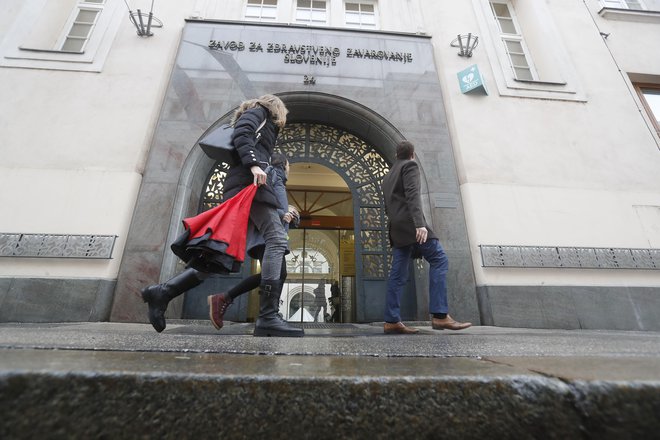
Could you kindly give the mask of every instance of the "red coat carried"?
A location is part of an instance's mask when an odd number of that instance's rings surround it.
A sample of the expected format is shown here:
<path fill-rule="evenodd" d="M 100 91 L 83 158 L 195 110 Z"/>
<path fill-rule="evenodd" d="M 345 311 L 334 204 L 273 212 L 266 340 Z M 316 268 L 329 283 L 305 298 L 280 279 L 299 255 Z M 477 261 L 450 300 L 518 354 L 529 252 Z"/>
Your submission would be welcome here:
<path fill-rule="evenodd" d="M 245 252 L 248 220 L 251 206 L 258 187 L 250 184 L 237 194 L 221 204 L 194 217 L 184 219 L 183 223 L 186 230 L 171 246 L 172 251 L 180 258 L 187 263 L 187 267 L 191 267 L 202 272 L 223 274 L 239 272 L 245 257 Z"/>

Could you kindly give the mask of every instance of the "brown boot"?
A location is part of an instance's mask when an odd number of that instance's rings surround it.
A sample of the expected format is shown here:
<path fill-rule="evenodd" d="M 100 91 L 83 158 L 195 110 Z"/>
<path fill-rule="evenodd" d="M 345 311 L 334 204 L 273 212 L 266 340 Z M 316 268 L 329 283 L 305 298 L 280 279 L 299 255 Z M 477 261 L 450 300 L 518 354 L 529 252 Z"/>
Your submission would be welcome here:
<path fill-rule="evenodd" d="M 209 306 L 209 315 L 211 322 L 216 329 L 219 330 L 223 327 L 223 317 L 225 313 L 228 308 L 232 303 L 232 299 L 228 297 L 224 294 L 215 294 L 207 297 L 207 302 Z"/>
<path fill-rule="evenodd" d="M 392 323 L 384 322 L 384 334 L 415 334 L 419 333 L 419 330 L 405 326 L 402 322 Z"/>
<path fill-rule="evenodd" d="M 432 328 L 436 330 L 442 330 L 446 329 L 453 330 L 460 330 L 468 328 L 472 325 L 470 322 L 463 322 L 463 323 L 456 321 L 449 315 L 448 315 L 443 319 L 436 318 L 432 318 Z"/>

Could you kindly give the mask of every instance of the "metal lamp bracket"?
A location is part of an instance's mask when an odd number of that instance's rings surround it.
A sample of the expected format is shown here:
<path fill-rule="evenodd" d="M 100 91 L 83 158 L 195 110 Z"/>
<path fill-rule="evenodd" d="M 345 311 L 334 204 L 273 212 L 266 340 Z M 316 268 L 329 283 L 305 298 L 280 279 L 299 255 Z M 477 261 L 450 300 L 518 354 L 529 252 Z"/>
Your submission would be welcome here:
<path fill-rule="evenodd" d="M 479 37 L 470 33 L 466 34 L 460 34 L 450 43 L 450 47 L 455 47 L 459 48 L 458 56 L 471 57 L 473 52 L 478 45 Z"/>

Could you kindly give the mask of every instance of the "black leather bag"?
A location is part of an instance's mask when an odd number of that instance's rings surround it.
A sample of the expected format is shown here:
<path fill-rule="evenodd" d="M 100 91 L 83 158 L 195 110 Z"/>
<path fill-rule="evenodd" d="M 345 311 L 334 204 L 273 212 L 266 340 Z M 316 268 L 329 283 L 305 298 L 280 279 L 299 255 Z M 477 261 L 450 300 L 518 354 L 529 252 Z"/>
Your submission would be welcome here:
<path fill-rule="evenodd" d="M 199 141 L 199 145 L 207 156 L 219 162 L 225 162 L 230 165 L 235 165 L 238 161 L 238 155 L 232 142 L 232 135 L 235 128 L 229 124 L 223 124 L 210 132 Z"/>
<path fill-rule="evenodd" d="M 232 136 L 235 128 L 229 124 L 222 124 L 203 137 L 199 142 L 201 148 L 208 157 L 219 162 L 224 162 L 231 166 L 238 164 L 240 162 L 238 154 L 232 142 Z M 255 132 L 257 140 L 261 137 L 259 132 L 265 124 L 266 120 L 264 120 Z"/>

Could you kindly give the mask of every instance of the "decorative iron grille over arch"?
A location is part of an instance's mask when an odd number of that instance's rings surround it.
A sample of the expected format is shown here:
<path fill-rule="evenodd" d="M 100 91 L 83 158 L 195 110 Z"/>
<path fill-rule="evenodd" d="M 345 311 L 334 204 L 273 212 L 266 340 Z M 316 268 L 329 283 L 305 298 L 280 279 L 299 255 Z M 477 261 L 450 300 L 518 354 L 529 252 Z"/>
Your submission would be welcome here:
<path fill-rule="evenodd" d="M 353 195 L 354 207 L 357 275 L 358 283 L 363 279 L 385 280 L 389 267 L 390 259 L 384 203 L 381 186 L 383 178 L 389 170 L 389 163 L 378 152 L 375 148 L 356 136 L 337 128 L 319 124 L 293 123 L 286 126 L 280 133 L 276 148 L 286 155 L 291 163 L 308 162 L 320 164 L 332 169 L 340 175 L 346 182 Z M 200 204 L 200 212 L 216 206 L 222 199 L 223 184 L 228 168 L 226 163 L 216 163 L 207 178 Z"/>
<path fill-rule="evenodd" d="M 229 169 L 229 164 L 222 162 L 216 162 L 214 166 L 207 177 L 202 196 L 200 199 L 200 205 L 198 211 L 200 213 L 217 206 L 222 201 L 223 195 L 223 187 L 226 176 Z"/>

